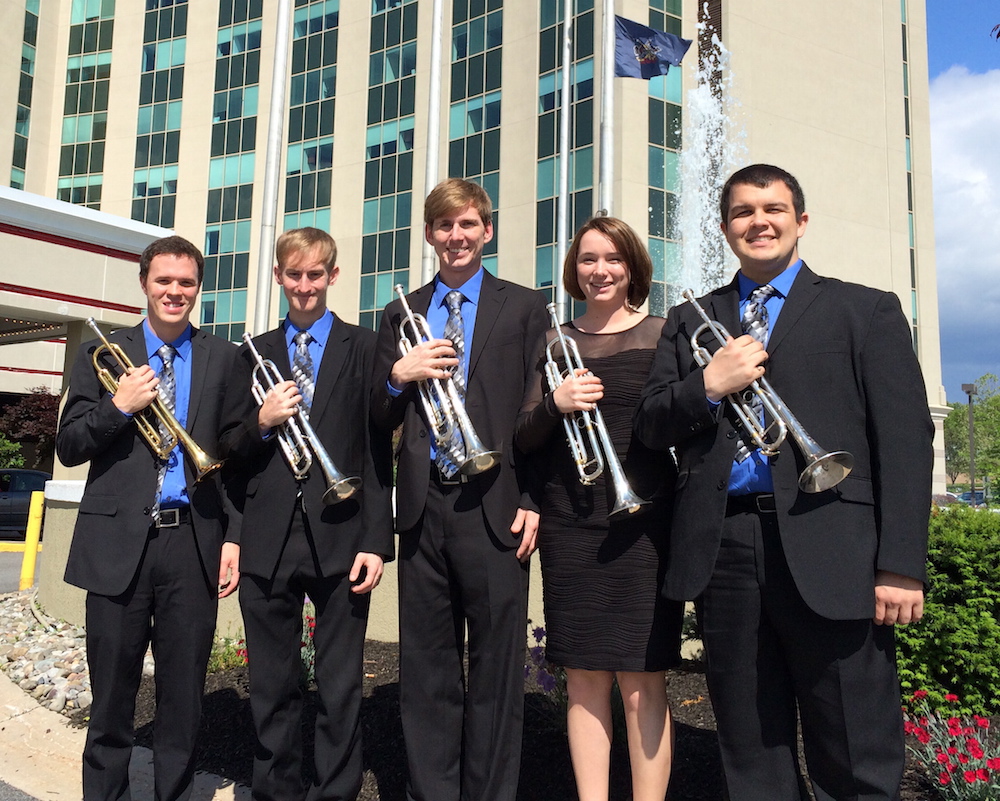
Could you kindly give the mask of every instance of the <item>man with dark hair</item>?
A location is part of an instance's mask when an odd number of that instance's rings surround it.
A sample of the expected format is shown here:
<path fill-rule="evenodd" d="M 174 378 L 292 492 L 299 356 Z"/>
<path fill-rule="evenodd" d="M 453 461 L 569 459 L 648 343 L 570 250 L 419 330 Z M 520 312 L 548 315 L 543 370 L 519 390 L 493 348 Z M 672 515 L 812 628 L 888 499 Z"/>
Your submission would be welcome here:
<path fill-rule="evenodd" d="M 703 368 L 694 359 L 689 340 L 703 321 L 691 304 L 671 310 L 635 420 L 636 432 L 649 447 L 675 449 L 679 466 L 665 593 L 673 599 L 696 599 L 701 621 L 709 687 L 716 715 L 728 796 L 733 801 L 787 801 L 807 798 L 796 754 L 796 712 L 800 721 L 809 776 L 817 801 L 898 798 L 904 755 L 899 687 L 895 668 L 893 627 L 921 619 L 932 464 L 932 424 L 908 326 L 896 295 L 816 275 L 799 259 L 797 245 L 809 221 L 800 187 L 789 173 L 769 165 L 754 165 L 732 175 L 723 191 L 722 228 L 741 268 L 734 281 L 698 300 L 708 316 L 735 334 L 722 347 L 708 335 L 699 340 L 715 353 Z M 741 424 L 728 399 L 765 375 L 771 386 L 808 434 L 824 445 L 853 454 L 853 471 L 829 488 L 801 489 L 800 477 L 809 464 L 800 441 L 791 432 L 776 456 L 767 457 Z M 759 413 L 753 400 L 746 400 L 750 420 Z"/>
<path fill-rule="evenodd" d="M 402 424 L 397 480 L 397 528 L 400 538 L 400 704 L 409 771 L 407 796 L 410 801 L 513 801 L 518 786 L 523 710 L 523 666 L 526 632 L 527 560 L 534 549 L 538 518 L 524 491 L 525 482 L 511 442 L 536 344 L 548 324 L 543 295 L 493 277 L 482 266 L 483 249 L 493 236 L 491 199 L 478 184 L 449 178 L 429 193 L 425 203 L 425 237 L 438 256 L 439 271 L 434 280 L 406 297 L 414 313 L 426 316 L 433 338 L 423 343 L 408 325 L 399 299 L 386 306 L 381 323 L 373 384 L 372 416 L 385 441 Z M 486 448 L 503 452 L 496 467 L 470 477 L 459 471 L 456 461 L 467 444 L 461 437 L 435 440 L 417 389 L 427 379 L 454 380 L 473 427 Z M 402 357 L 397 351 L 401 333 L 406 333 L 413 347 Z M 467 694 L 463 662 L 466 625 L 469 637 Z"/>
<path fill-rule="evenodd" d="M 362 783 L 362 755 L 359 719 L 362 699 L 363 650 L 370 596 L 394 550 L 391 504 L 391 451 L 387 443 L 371 437 L 369 403 L 375 333 L 344 322 L 327 309 L 327 292 L 339 277 L 336 243 L 328 233 L 312 227 L 286 231 L 277 240 L 274 275 L 289 305 L 283 325 L 254 339 L 254 347 L 278 369 L 273 389 L 259 376 L 264 401 L 258 406 L 250 389 L 256 362 L 247 345 L 239 351 L 226 398 L 222 439 L 226 453 L 243 467 L 246 484 L 240 565 L 243 578 L 240 601 L 244 619 L 250 674 L 250 699 L 257 739 L 253 776 L 253 797 L 259 801 L 294 801 L 356 798 Z M 300 643 L 311 635 L 315 649 L 315 679 L 320 701 L 315 723 L 313 784 L 307 792 L 303 782 L 302 698 Z M 305 419 L 318 438 L 296 446 L 313 464 L 304 474 L 299 457 L 294 471 L 284 451 L 282 426 L 296 425 L 304 432 Z M 339 476 L 361 479 L 359 489 L 336 493 L 320 462 L 327 457 Z M 303 607 L 306 594 L 315 606 L 315 629 L 303 635 Z M 342 498 L 331 505 L 328 491 Z"/>
<path fill-rule="evenodd" d="M 227 500 L 217 471 L 199 480 L 185 447 L 177 443 L 164 460 L 155 454 L 139 429 L 138 416 L 152 420 L 149 430 L 164 438 L 172 437 L 149 411 L 156 400 L 207 454 L 219 454 L 219 420 L 226 379 L 237 350 L 230 343 L 192 327 L 189 321 L 200 286 L 201 254 L 193 244 L 176 236 L 153 242 L 141 256 L 140 286 L 147 299 L 147 320 L 109 337 L 135 368 L 125 370 L 98 340 L 83 344 L 76 358 L 56 440 L 58 458 L 69 467 L 91 461 L 66 568 L 65 581 L 86 590 L 87 653 L 94 697 L 83 759 L 83 798 L 87 801 L 130 798 L 128 769 L 133 743 L 133 714 L 146 646 L 153 645 L 157 699 L 153 747 L 155 797 L 160 801 L 189 798 L 192 789 L 195 740 L 199 725 L 205 672 L 214 636 L 218 598 L 231 594 L 239 581 L 235 512 Z M 102 386 L 92 359 L 99 348 L 97 363 L 119 377 L 113 393 Z"/>

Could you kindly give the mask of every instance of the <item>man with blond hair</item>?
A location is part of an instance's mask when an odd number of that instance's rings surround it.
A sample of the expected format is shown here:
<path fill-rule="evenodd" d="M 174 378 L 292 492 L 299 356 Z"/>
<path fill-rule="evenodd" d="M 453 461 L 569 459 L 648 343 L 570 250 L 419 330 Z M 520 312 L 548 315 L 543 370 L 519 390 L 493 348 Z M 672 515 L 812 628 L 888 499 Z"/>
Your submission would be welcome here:
<path fill-rule="evenodd" d="M 397 529 L 400 539 L 400 704 L 409 771 L 407 799 L 419 801 L 513 801 L 517 790 L 521 744 L 528 557 L 534 549 L 538 515 L 526 498 L 524 476 L 511 442 L 536 344 L 548 323 L 542 294 L 494 277 L 482 267 L 483 249 L 494 236 L 491 199 L 478 184 L 450 178 L 433 189 L 425 200 L 425 237 L 437 254 L 439 271 L 434 280 L 406 297 L 413 311 L 426 317 L 434 338 L 417 343 L 401 358 L 397 349 L 405 316 L 401 301 L 395 300 L 385 308 L 380 327 L 373 387 L 372 415 L 384 441 L 402 424 L 397 480 Z M 502 454 L 496 466 L 470 477 L 456 469 L 454 443 L 435 441 L 418 393 L 418 386 L 429 379 L 454 380 L 475 431 L 486 447 Z M 468 681 L 463 668 L 466 627 L 468 631 Z"/>
<path fill-rule="evenodd" d="M 274 275 L 288 302 L 288 315 L 279 327 L 253 340 L 262 358 L 273 362 L 280 374 L 273 389 L 268 389 L 259 407 L 250 392 L 255 360 L 246 344 L 238 354 L 227 392 L 222 440 L 230 457 L 244 467 L 246 484 L 241 569 L 245 578 L 240 598 L 245 625 L 250 677 L 250 700 L 257 737 L 252 786 L 255 801 L 355 799 L 363 782 L 359 718 L 362 694 L 363 648 L 371 591 L 380 581 L 384 562 L 394 554 L 390 500 L 389 449 L 370 437 L 368 401 L 375 333 L 341 321 L 327 307 L 327 293 L 339 276 L 336 244 L 328 233 L 312 227 L 286 231 L 278 240 Z M 307 792 L 303 779 L 301 643 L 311 637 L 315 648 L 315 680 L 319 696 L 314 749 L 315 779 Z M 306 418 L 319 439 L 305 443 L 313 458 L 307 475 L 296 477 L 281 446 L 281 428 L 293 418 Z M 344 500 L 329 505 L 328 486 L 318 454 L 322 448 L 343 476 L 360 478 L 360 488 Z M 303 609 L 306 595 L 315 607 L 315 630 L 303 632 Z"/>

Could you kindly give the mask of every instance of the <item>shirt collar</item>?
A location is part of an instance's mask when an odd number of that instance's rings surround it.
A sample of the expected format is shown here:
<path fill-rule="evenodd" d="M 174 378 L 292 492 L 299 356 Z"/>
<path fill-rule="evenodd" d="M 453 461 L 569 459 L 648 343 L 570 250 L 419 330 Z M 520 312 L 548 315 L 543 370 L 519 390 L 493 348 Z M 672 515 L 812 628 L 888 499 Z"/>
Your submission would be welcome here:
<path fill-rule="evenodd" d="M 171 344 L 175 349 L 177 356 L 186 361 L 189 357 L 191 352 L 191 341 L 193 333 L 193 329 L 190 322 L 182 333 L 173 341 L 168 343 L 160 339 L 151 328 L 147 317 L 143 322 L 143 331 L 147 354 L 147 361 L 153 357 L 164 344 Z"/>
<path fill-rule="evenodd" d="M 301 330 L 307 330 L 313 339 L 321 348 L 325 348 L 333 326 L 334 316 L 330 310 L 326 309 L 324 315 L 306 329 L 300 329 L 292 322 L 288 316 L 284 319 L 283 324 L 286 342 L 286 346 L 290 348 L 293 342 L 295 334 Z"/>
<path fill-rule="evenodd" d="M 457 289 L 461 291 L 467 301 L 477 306 L 482 286 L 484 269 L 481 265 L 478 271 Z M 444 301 L 445 297 L 453 288 L 447 286 L 440 279 L 440 273 L 434 279 L 435 286 L 430 305 L 432 307 L 445 305 Z"/>
<path fill-rule="evenodd" d="M 784 270 L 772 280 L 767 283 L 775 290 L 775 294 L 783 298 L 787 297 L 792 285 L 802 266 L 802 260 L 798 259 L 797 261 Z M 741 270 L 738 274 L 740 297 L 741 302 L 746 301 L 753 290 L 762 285 L 745 276 Z"/>

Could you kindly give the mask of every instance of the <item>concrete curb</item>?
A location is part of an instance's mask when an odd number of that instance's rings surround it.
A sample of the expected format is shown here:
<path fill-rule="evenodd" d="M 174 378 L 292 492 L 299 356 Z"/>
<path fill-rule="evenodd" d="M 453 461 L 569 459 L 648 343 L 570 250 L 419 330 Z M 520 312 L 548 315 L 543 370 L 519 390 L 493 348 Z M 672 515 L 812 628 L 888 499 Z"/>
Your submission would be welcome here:
<path fill-rule="evenodd" d="M 87 732 L 83 729 L 74 728 L 63 715 L 43 708 L 19 688 L 4 674 L 0 673 L 0 780 L 42 801 L 49 799 L 64 801 L 81 797 L 81 758 Z M 191 801 L 249 801 L 251 796 L 249 788 L 222 777 L 199 772 L 195 778 Z M 130 772 L 133 797 L 153 798 L 152 751 L 137 746 L 133 750 Z"/>

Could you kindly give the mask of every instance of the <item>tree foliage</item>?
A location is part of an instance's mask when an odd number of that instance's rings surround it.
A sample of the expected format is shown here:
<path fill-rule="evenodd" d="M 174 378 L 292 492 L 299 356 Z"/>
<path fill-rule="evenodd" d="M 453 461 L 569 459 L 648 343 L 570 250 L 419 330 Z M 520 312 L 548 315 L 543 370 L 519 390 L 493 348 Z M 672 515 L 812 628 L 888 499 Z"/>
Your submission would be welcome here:
<path fill-rule="evenodd" d="M 991 484 L 1000 474 L 1000 378 L 993 374 L 985 374 L 976 383 L 977 391 L 973 398 L 973 407 L 975 451 L 975 472 L 978 477 L 990 477 Z M 968 474 L 969 467 L 968 405 L 963 403 L 950 404 L 952 410 L 944 422 L 946 469 L 950 482 L 954 483 L 959 474 Z"/>
<path fill-rule="evenodd" d="M 51 458 L 54 452 L 55 438 L 58 420 L 59 396 L 52 394 L 44 387 L 36 387 L 31 389 L 29 394 L 4 409 L 0 416 L 0 431 L 7 439 L 15 441 L 30 441 L 36 443 L 35 462 L 32 466 L 36 468 Z"/>
<path fill-rule="evenodd" d="M 19 444 L 11 441 L 0 432 L 0 469 L 21 468 L 24 466 L 24 460 L 21 454 L 21 448 Z"/>

